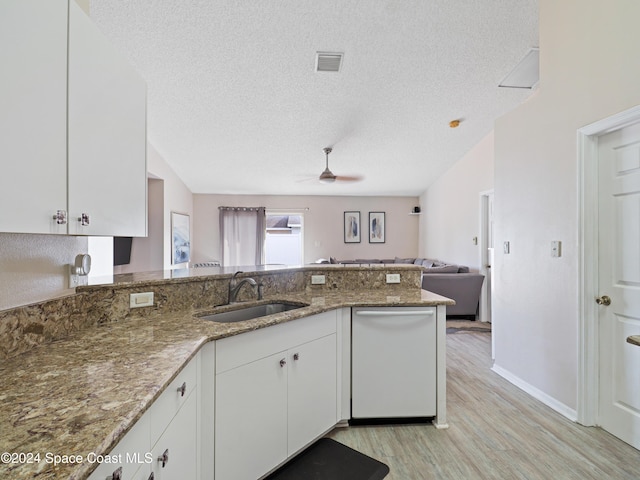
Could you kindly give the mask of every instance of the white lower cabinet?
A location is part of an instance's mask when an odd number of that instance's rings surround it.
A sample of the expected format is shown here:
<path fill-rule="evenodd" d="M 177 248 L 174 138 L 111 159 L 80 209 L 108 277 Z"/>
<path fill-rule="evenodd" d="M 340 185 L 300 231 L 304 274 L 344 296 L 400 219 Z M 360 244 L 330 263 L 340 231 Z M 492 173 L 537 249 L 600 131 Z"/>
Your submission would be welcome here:
<path fill-rule="evenodd" d="M 286 358 L 286 352 L 280 352 L 275 354 L 223 373 L 216 376 L 215 456 L 215 478 L 219 480 L 228 479 L 258 479 L 261 475 L 286 459 L 287 455 L 287 369 L 279 364 Z"/>
<path fill-rule="evenodd" d="M 336 424 L 337 413 L 336 408 L 337 391 L 336 370 L 336 335 L 332 334 L 300 346 L 288 352 L 289 363 L 288 376 L 288 456 L 292 455 L 308 444 L 309 441 L 324 433 L 329 428 Z"/>
<path fill-rule="evenodd" d="M 197 395 L 193 392 L 185 402 L 151 450 L 153 461 L 154 480 L 174 480 L 197 479 L 197 449 L 198 445 L 197 432 Z"/>
<path fill-rule="evenodd" d="M 337 423 L 336 310 L 291 322 L 216 341 L 215 432 L 215 480 L 257 480 Z"/>

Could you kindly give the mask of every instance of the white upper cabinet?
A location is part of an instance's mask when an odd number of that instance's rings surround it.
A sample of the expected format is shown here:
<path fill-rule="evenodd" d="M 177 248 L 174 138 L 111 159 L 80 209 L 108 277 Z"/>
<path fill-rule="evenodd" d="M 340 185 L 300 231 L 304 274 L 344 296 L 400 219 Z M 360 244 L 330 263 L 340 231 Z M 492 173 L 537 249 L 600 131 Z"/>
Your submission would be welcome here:
<path fill-rule="evenodd" d="M 0 63 L 3 67 L 0 76 L 0 163 L 2 170 L 0 177 L 0 231 L 30 233 L 67 233 L 66 224 L 59 225 L 52 219 L 57 210 L 67 211 L 66 107 L 67 103 L 67 0 L 1 0 L 0 5 Z"/>
<path fill-rule="evenodd" d="M 75 3 L 71 0 L 69 25 L 68 116 L 69 141 L 68 145 L 69 233 L 88 235 L 146 236 L 146 84 L 136 72 Z M 80 220 L 83 214 L 89 217 L 89 224 L 83 226 Z"/>
<path fill-rule="evenodd" d="M 0 216 L 0 232 L 122 236 L 146 236 L 146 84 L 114 48 L 73 0 L 3 0 L 0 4 L 0 42 L 11 47 L 0 50 L 4 74 L 0 89 L 0 154 L 5 174 L 0 176 L 0 201 L 3 206 Z M 67 221 L 59 223 L 54 217 L 58 211 L 64 212 Z"/>

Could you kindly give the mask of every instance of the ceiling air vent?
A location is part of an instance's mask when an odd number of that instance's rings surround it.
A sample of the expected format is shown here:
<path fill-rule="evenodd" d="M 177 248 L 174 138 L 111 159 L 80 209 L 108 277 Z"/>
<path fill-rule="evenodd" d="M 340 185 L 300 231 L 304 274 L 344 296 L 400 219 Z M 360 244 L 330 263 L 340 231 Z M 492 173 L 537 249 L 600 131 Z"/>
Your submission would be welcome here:
<path fill-rule="evenodd" d="M 316 72 L 338 72 L 340 71 L 343 55 L 343 53 L 337 53 L 317 52 L 316 59 Z"/>

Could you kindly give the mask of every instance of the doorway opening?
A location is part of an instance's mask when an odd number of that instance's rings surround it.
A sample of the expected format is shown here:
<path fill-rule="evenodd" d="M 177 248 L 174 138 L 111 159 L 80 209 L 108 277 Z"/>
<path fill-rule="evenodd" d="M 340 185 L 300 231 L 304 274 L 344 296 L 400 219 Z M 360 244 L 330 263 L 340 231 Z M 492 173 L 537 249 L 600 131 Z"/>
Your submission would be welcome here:
<path fill-rule="evenodd" d="M 490 322 L 492 330 L 492 359 L 495 359 L 495 347 L 494 342 L 495 336 L 493 332 L 495 326 L 492 321 L 491 298 L 492 300 L 493 285 L 492 266 L 493 262 L 494 242 L 493 227 L 494 223 L 493 216 L 493 202 L 494 194 L 493 190 L 488 190 L 480 193 L 480 220 L 479 257 L 480 272 L 485 278 L 483 282 L 480 298 L 479 319 L 482 322 Z"/>
<path fill-rule="evenodd" d="M 303 265 L 303 215 L 299 213 L 287 213 L 279 212 L 275 213 L 266 211 L 265 264 L 277 264 L 289 266 L 299 266 Z"/>

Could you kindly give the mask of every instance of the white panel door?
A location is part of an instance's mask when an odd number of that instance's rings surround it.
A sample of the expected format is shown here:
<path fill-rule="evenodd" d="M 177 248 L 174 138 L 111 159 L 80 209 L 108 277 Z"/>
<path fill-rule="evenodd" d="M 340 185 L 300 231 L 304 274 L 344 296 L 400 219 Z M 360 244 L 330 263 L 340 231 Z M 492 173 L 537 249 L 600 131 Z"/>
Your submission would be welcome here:
<path fill-rule="evenodd" d="M 146 83 L 102 34 L 75 2 L 71 0 L 69 27 L 69 148 L 68 152 L 69 172 L 69 233 L 83 235 L 134 236 L 146 236 L 147 189 L 146 156 Z M 78 220 L 83 213 L 89 215 L 89 225 L 82 226 Z"/>
<path fill-rule="evenodd" d="M 627 342 L 628 336 L 640 334 L 640 123 L 599 137 L 599 299 L 600 304 L 599 325 L 599 364 L 600 368 L 599 425 L 633 446 L 640 449 L 640 347 Z"/>
<path fill-rule="evenodd" d="M 337 373 L 336 335 L 332 334 L 289 350 L 288 355 L 288 363 L 289 367 L 288 378 L 288 455 L 293 454 L 335 425 L 337 416 Z"/>
<path fill-rule="evenodd" d="M 67 211 L 66 114 L 67 94 L 67 0 L 1 0 L 0 5 L 0 114 L 0 163 L 2 167 L 0 174 L 0 232 L 67 234 L 67 224 L 58 225 L 52 218 L 57 210 Z"/>

